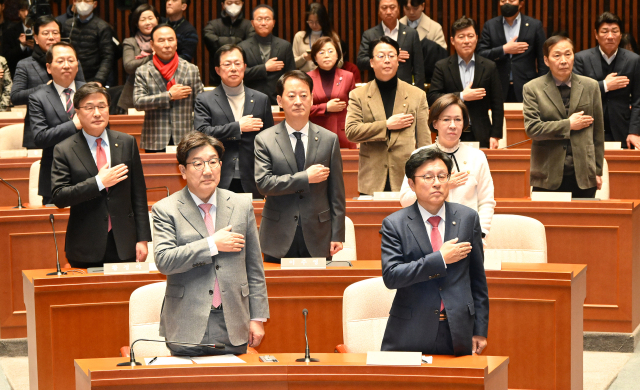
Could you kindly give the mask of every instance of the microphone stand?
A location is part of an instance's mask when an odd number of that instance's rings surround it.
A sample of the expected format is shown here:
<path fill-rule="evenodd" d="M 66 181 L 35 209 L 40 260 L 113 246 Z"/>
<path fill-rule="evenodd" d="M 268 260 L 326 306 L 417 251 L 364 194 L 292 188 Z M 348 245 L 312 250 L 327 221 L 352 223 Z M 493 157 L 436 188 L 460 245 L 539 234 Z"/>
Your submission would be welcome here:
<path fill-rule="evenodd" d="M 47 276 L 51 276 L 55 275 L 60 276 L 65 275 L 68 273 L 66 272 L 61 272 L 61 268 L 60 266 L 58 249 L 56 233 L 55 234 L 54 219 L 54 215 L 50 213 L 50 220 L 53 232 L 54 239 L 56 252 L 56 259 L 57 271 L 55 272 L 48 273 Z"/>
<path fill-rule="evenodd" d="M 118 363 L 117 366 L 129 366 L 133 367 L 142 365 L 141 363 L 136 361 L 133 347 L 138 341 L 157 342 L 173 344 L 179 345 L 198 346 L 203 346 L 212 348 L 217 349 L 225 349 L 225 345 L 221 343 L 217 344 L 207 344 L 191 343 L 183 342 L 169 341 L 146 339 L 137 339 L 131 344 L 130 349 L 130 361 Z"/>
<path fill-rule="evenodd" d="M 1 181 L 10 187 L 17 193 L 18 197 L 18 206 L 12 207 L 15 208 L 20 209 L 24 208 L 21 201 L 21 196 L 18 190 L 12 185 L 8 182 L 2 178 L 0 176 L 0 181 Z"/>
<path fill-rule="evenodd" d="M 311 358 L 310 355 L 309 345 L 308 341 L 307 332 L 307 317 L 308 311 L 305 307 L 305 309 L 303 309 L 303 313 L 305 322 L 305 341 L 306 343 L 305 354 L 304 358 L 302 358 L 296 359 L 296 362 L 307 362 L 305 363 L 313 362 L 317 362 L 321 361 L 319 359 Z"/>
<path fill-rule="evenodd" d="M 531 141 L 531 138 L 525 140 L 500 148 L 501 149 L 507 149 L 512 147 L 515 146 L 522 144 L 526 142 Z"/>

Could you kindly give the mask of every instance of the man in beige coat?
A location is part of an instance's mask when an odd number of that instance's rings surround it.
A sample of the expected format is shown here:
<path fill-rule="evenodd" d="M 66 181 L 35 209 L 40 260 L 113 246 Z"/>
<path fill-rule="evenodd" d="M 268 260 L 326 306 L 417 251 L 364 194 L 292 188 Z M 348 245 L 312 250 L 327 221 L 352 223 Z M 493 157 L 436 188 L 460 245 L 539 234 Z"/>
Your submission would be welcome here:
<path fill-rule="evenodd" d="M 401 0 L 405 16 L 399 22 L 413 28 L 418 32 L 420 41 L 426 38 L 427 39 L 435 42 L 447 50 L 447 45 L 441 25 L 432 19 L 424 13 L 425 5 L 425 0 Z"/>
<path fill-rule="evenodd" d="M 369 48 L 370 63 L 376 77 L 365 86 L 357 88 L 350 93 L 345 132 L 349 141 L 360 143 L 358 185 L 360 193 L 369 195 L 381 191 L 400 191 L 404 175 L 404 165 L 415 148 L 431 144 L 430 131 L 428 125 L 428 105 L 424 91 L 397 78 L 399 47 L 397 41 L 383 35 L 379 40 L 373 41 Z"/>

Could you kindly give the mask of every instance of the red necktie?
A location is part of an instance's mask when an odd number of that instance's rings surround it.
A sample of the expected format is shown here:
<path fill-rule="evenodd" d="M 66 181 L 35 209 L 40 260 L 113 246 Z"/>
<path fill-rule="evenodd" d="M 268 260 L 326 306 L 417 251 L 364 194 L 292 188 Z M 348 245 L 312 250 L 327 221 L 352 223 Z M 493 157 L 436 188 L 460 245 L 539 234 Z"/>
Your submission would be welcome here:
<path fill-rule="evenodd" d="M 204 220 L 205 224 L 208 232 L 211 237 L 215 232 L 213 220 L 209 212 L 213 204 L 203 203 L 198 206 L 205 213 Z M 222 304 L 220 290 L 217 278 L 217 276 L 214 283 L 214 291 L 212 303 L 213 307 L 218 307 Z"/>
<path fill-rule="evenodd" d="M 438 251 L 442 245 L 442 238 L 438 228 L 438 226 L 442 218 L 438 216 L 433 216 L 435 217 L 430 217 L 427 221 L 432 225 L 431 236 L 431 242 L 432 248 L 434 252 Z M 444 311 L 444 304 L 442 300 L 441 301 L 440 312 Z"/>
<path fill-rule="evenodd" d="M 96 152 L 96 161 L 98 170 L 100 170 L 103 166 L 107 164 L 107 160 L 105 151 L 104 150 L 101 145 L 102 140 L 103 139 L 99 138 L 96 141 L 97 145 Z M 110 216 L 108 216 L 108 231 L 111 231 L 112 227 L 111 223 Z M 105 187 L 105 188 L 108 192 L 108 188 Z"/>

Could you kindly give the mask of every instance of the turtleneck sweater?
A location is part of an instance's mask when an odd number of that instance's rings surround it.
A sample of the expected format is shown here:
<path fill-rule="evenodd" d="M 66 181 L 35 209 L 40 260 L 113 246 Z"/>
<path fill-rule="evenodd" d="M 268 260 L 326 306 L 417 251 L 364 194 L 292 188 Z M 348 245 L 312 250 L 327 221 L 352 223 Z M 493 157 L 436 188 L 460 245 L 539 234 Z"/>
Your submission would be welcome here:
<path fill-rule="evenodd" d="M 384 107 L 385 113 L 387 119 L 393 115 L 394 104 L 397 88 L 398 80 L 397 75 L 387 81 L 381 81 L 376 78 L 375 80 L 381 95 Z"/>
<path fill-rule="evenodd" d="M 245 92 L 243 83 L 241 83 L 235 87 L 230 87 L 221 82 L 221 85 L 226 95 L 233 113 L 235 121 L 239 121 L 243 115 L 245 99 Z"/>
<path fill-rule="evenodd" d="M 331 100 L 331 96 L 333 87 L 333 82 L 335 77 L 336 67 L 334 66 L 331 70 L 327 71 L 322 69 L 318 66 L 319 73 L 321 77 L 323 89 L 327 98 Z"/>
<path fill-rule="evenodd" d="M 261 55 L 263 62 L 264 63 L 265 63 L 269 60 L 270 56 L 273 35 L 271 34 L 265 37 L 259 36 L 261 35 L 256 34 L 255 37 L 258 42 Z"/>

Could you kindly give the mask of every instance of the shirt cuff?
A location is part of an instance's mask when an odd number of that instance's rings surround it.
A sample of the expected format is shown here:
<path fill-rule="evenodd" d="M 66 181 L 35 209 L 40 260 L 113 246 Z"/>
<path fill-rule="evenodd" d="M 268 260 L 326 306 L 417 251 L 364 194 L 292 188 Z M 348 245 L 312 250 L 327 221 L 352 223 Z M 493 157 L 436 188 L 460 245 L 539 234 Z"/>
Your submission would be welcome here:
<path fill-rule="evenodd" d="M 211 256 L 215 256 L 219 253 L 213 236 L 208 236 L 207 239 L 211 254 Z"/>
<path fill-rule="evenodd" d="M 609 92 L 608 91 L 607 85 L 605 80 L 603 80 L 603 84 L 605 93 Z"/>
<path fill-rule="evenodd" d="M 460 92 L 460 98 L 463 102 L 464 101 L 463 92 Z"/>
<path fill-rule="evenodd" d="M 446 270 L 447 266 L 447 265 L 441 252 L 439 250 L 438 252 L 440 255 L 443 261 L 443 262 Z"/>
<path fill-rule="evenodd" d="M 251 321 L 256 321 L 267 322 L 267 318 L 253 318 L 255 319 L 251 319 Z"/>
<path fill-rule="evenodd" d="M 105 187 L 102 182 L 98 175 L 95 176 L 97 185 L 98 185 L 99 191 L 101 191 L 106 188 Z"/>

